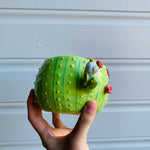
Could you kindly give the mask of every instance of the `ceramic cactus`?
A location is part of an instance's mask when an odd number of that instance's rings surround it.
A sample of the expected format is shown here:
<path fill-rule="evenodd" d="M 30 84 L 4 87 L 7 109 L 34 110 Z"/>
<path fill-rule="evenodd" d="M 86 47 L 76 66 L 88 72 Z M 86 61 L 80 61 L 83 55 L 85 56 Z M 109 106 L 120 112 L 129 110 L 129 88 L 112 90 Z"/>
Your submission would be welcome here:
<path fill-rule="evenodd" d="M 101 61 L 96 62 L 92 59 L 88 59 L 76 56 L 60 56 L 47 59 L 45 61 L 39 70 L 36 78 L 35 85 L 35 94 L 39 105 L 43 110 L 48 111 L 59 113 L 78 114 L 80 113 L 84 106 L 89 100 L 93 100 L 97 101 L 98 105 L 97 113 L 103 108 L 106 103 L 108 99 L 108 94 L 110 94 L 112 90 L 112 87 L 108 85 L 108 79 L 109 73 L 107 68 L 103 65 Z"/>

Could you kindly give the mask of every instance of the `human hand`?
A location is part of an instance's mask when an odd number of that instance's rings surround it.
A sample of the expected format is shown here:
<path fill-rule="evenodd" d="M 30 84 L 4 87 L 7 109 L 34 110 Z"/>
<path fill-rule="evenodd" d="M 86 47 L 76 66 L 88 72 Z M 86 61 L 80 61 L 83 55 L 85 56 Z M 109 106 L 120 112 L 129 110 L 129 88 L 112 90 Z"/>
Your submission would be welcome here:
<path fill-rule="evenodd" d="M 87 134 L 91 124 L 96 114 L 97 108 L 97 102 L 93 100 L 89 101 L 84 108 L 74 128 L 72 129 L 67 128 L 63 123 L 60 118 L 60 115 L 56 113 L 52 113 L 52 121 L 55 128 L 54 128 L 47 123 L 43 118 L 41 109 L 36 102 L 35 97 L 34 91 L 33 88 L 30 92 L 27 102 L 28 112 L 28 118 L 30 122 L 39 135 L 41 139 L 43 146 L 48 150 L 89 150 L 87 143 Z"/>

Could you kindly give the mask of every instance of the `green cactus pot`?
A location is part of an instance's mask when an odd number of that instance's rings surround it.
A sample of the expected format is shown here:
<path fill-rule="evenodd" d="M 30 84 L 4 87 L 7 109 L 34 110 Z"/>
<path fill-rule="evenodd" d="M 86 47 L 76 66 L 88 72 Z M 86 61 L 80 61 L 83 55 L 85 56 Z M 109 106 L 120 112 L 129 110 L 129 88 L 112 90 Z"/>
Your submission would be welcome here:
<path fill-rule="evenodd" d="M 41 67 L 36 77 L 35 84 L 35 88 L 34 88 L 37 101 L 39 105 L 43 110 L 58 113 L 79 114 L 85 105 L 89 100 L 94 100 L 98 102 L 98 107 L 97 112 L 101 111 L 105 105 L 108 98 L 108 94 L 111 93 L 112 88 L 108 84 L 108 79 L 109 73 L 105 66 L 99 61 L 95 62 L 93 59 L 89 59 L 83 58 L 76 56 L 57 56 L 59 57 L 50 58 L 46 60 Z"/>

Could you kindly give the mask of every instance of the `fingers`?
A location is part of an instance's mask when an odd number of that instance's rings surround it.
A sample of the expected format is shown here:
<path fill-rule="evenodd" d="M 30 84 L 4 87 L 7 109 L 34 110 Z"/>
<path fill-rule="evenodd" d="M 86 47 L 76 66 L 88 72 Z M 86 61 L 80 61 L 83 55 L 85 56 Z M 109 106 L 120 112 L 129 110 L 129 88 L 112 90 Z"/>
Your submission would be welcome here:
<path fill-rule="evenodd" d="M 39 134 L 40 136 L 45 132 L 43 131 L 47 128 L 51 128 L 49 124 L 43 119 L 42 115 L 42 111 L 41 109 L 35 101 L 35 96 L 33 88 L 30 92 L 27 102 L 28 114 L 28 119 L 32 125 Z"/>
<path fill-rule="evenodd" d="M 97 109 L 97 102 L 93 100 L 92 100 L 88 102 L 84 108 L 80 116 L 76 125 L 71 134 L 73 134 L 71 135 L 75 137 L 73 138 L 77 138 L 80 139 L 80 138 L 85 140 L 87 136 L 88 131 L 95 117 Z"/>
<path fill-rule="evenodd" d="M 52 121 L 55 128 L 67 128 L 63 123 L 60 118 L 60 114 L 56 113 L 52 113 Z"/>

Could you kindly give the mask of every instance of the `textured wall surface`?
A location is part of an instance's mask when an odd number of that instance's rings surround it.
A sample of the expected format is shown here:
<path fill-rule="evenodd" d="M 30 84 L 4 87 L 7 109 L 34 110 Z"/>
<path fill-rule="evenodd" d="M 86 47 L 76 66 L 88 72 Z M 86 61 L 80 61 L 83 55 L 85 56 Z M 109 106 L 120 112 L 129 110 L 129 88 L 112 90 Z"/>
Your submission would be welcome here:
<path fill-rule="evenodd" d="M 102 60 L 105 65 L 109 68 L 111 76 L 110 83 L 113 87 L 113 94 L 109 96 L 109 100 L 103 111 L 97 114 L 88 134 L 88 143 L 91 150 L 150 150 L 150 99 L 149 92 L 150 86 L 149 82 L 150 74 L 150 1 L 146 0 L 93 0 L 76 1 L 70 0 L 47 0 L 43 1 L 39 0 L 6 0 L 8 1 L 0 0 L 0 150 L 40 150 L 44 149 L 41 145 L 40 139 L 27 120 L 26 101 L 29 92 L 33 85 L 38 69 L 46 58 L 61 55 L 76 55 L 84 57 L 91 57 Z M 62 115 L 62 119 L 68 127 L 73 127 L 79 116 Z M 51 113 L 44 113 L 45 118 L 51 123 Z"/>

